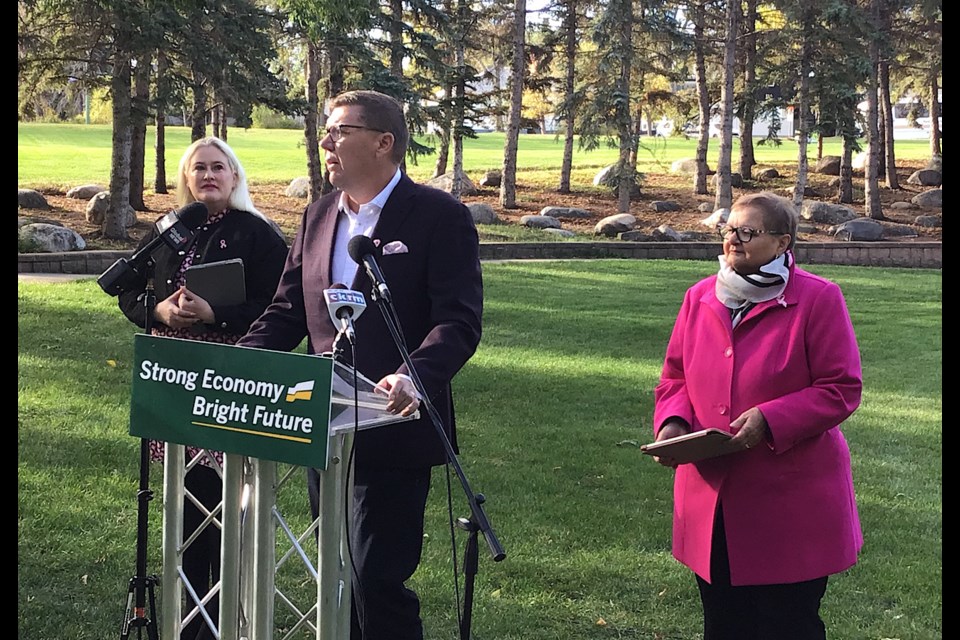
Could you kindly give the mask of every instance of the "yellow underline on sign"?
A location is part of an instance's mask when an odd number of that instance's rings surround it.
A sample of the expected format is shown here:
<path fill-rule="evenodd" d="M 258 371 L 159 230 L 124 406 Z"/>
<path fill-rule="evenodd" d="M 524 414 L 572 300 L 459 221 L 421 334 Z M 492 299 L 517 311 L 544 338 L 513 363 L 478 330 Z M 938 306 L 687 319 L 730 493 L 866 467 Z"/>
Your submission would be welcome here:
<path fill-rule="evenodd" d="M 266 433 L 263 432 L 222 425 L 197 422 L 192 422 L 193 425 L 230 431 L 275 439 L 286 440 L 309 444 L 313 441 L 308 438 Z"/>

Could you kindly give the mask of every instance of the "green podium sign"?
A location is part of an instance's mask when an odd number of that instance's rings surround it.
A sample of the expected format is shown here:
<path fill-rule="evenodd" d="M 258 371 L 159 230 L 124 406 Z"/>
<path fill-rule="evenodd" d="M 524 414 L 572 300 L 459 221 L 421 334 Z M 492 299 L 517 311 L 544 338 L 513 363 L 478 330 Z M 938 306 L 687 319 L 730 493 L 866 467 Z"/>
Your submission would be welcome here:
<path fill-rule="evenodd" d="M 330 422 L 333 361 L 328 358 L 137 334 L 135 338 L 135 357 L 131 397 L 130 434 L 139 437 L 199 447 L 322 469 L 327 467 L 328 427 Z"/>

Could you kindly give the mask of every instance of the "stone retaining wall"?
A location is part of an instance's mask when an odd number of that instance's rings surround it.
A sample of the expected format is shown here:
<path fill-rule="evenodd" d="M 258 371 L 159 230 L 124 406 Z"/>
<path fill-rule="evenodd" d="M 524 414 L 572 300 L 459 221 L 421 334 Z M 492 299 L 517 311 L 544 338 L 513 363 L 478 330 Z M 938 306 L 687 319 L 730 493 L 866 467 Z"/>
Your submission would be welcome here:
<path fill-rule="evenodd" d="M 541 243 L 481 243 L 480 255 L 483 260 L 560 259 L 594 259 L 598 258 L 715 260 L 720 251 L 719 243 L 683 242 L 545 242 Z M 796 248 L 798 264 L 825 264 L 942 269 L 942 242 L 837 242 L 823 243 L 799 242 Z M 79 251 L 59 253 L 18 254 L 18 273 L 101 274 L 121 257 L 130 257 L 132 251 Z"/>

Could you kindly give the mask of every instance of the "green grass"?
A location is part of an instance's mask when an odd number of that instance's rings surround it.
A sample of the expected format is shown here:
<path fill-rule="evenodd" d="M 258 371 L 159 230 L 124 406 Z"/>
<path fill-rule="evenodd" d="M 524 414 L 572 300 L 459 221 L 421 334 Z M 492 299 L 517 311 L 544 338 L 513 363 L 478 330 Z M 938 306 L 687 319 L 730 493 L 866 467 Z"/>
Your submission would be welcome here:
<path fill-rule="evenodd" d="M 65 188 L 88 183 L 108 184 L 111 158 L 111 129 L 109 125 L 86 125 L 35 123 L 18 123 L 18 187 L 23 188 Z M 306 175 L 306 161 L 302 130 L 229 129 L 229 142 L 240 157 L 252 184 L 286 183 L 299 176 Z M 553 135 L 523 134 L 519 139 L 518 166 L 528 184 L 554 185 L 558 181 L 564 141 Z M 677 137 L 643 139 L 638 162 L 640 172 L 665 174 L 674 160 L 695 155 L 696 141 Z M 502 166 L 504 135 L 500 133 L 485 133 L 465 141 L 464 168 L 473 179 L 479 180 L 483 171 Z M 598 150 L 590 151 L 575 150 L 573 162 L 575 184 L 589 185 L 597 170 L 616 161 L 617 150 L 602 144 Z M 166 169 L 167 180 L 172 182 L 180 155 L 190 142 L 190 130 L 184 127 L 166 127 Z M 797 160 L 797 144 L 790 139 L 778 147 L 756 145 L 757 163 L 791 163 Z M 901 160 L 924 160 L 929 157 L 929 144 L 922 140 L 897 141 L 897 157 Z M 154 129 L 150 128 L 147 134 L 145 169 L 146 183 L 152 186 L 155 174 Z M 408 172 L 414 179 L 423 180 L 432 174 L 435 155 L 420 157 L 416 165 L 408 163 Z M 826 139 L 823 154 L 836 155 L 840 153 L 839 139 Z M 708 161 L 715 166 L 719 147 L 717 140 L 711 140 Z M 815 160 L 816 143 L 808 146 L 808 155 Z M 735 164 L 739 156 L 738 141 L 734 143 Z M 427 145 L 436 145 L 436 139 L 422 138 Z"/>
<path fill-rule="evenodd" d="M 692 640 L 700 637 L 699 601 L 693 576 L 670 556 L 671 473 L 639 453 L 637 445 L 651 439 L 652 392 L 683 289 L 716 268 L 706 261 L 619 261 L 485 263 L 484 339 L 476 355 L 455 380 L 463 467 L 474 489 L 487 495 L 486 511 L 509 557 L 494 564 L 482 540 L 473 619 L 474 637 L 483 640 L 604 640 L 616 638 Z M 138 442 L 127 434 L 133 328 L 92 280 L 64 284 L 18 283 L 18 631 L 23 640 L 115 638 L 135 561 Z M 831 580 L 822 609 L 832 639 L 923 640 L 942 637 L 942 293 L 940 271 L 815 266 L 810 269 L 838 282 L 846 295 L 863 355 L 865 390 L 862 406 L 843 427 L 853 455 L 854 479 L 866 542 L 858 565 Z M 412 583 L 422 598 L 429 640 L 457 638 L 443 469 L 438 469 L 428 508 L 424 560 Z M 283 499 L 283 512 L 302 525 L 306 511 L 301 471 Z M 160 498 L 151 503 L 149 572 L 160 572 Z M 469 515 L 458 481 L 453 478 L 454 517 Z M 279 582 L 310 592 L 301 572 L 293 570 Z M 160 487 L 160 465 L 153 465 L 153 487 Z"/>

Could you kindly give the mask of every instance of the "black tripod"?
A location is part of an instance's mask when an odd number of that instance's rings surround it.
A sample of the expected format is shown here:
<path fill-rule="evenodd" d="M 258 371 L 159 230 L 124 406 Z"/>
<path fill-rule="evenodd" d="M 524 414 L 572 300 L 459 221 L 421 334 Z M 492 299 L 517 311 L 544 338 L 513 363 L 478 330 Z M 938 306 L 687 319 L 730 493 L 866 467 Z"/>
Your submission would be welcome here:
<path fill-rule="evenodd" d="M 139 488 L 137 493 L 138 507 L 136 561 L 136 573 L 129 581 L 128 596 L 120 636 L 121 640 L 130 638 L 131 629 L 137 629 L 137 638 L 142 638 L 145 629 L 148 640 L 158 640 L 159 636 L 156 620 L 155 588 L 159 581 L 156 575 L 147 575 L 147 546 L 148 504 L 153 498 L 153 491 L 149 489 L 149 442 L 141 437 L 140 450 Z M 153 311 L 156 302 L 153 281 L 153 260 L 148 260 L 146 264 L 147 274 L 146 285 L 141 297 L 143 301 L 145 313 L 145 333 L 150 334 L 153 322 Z"/>

